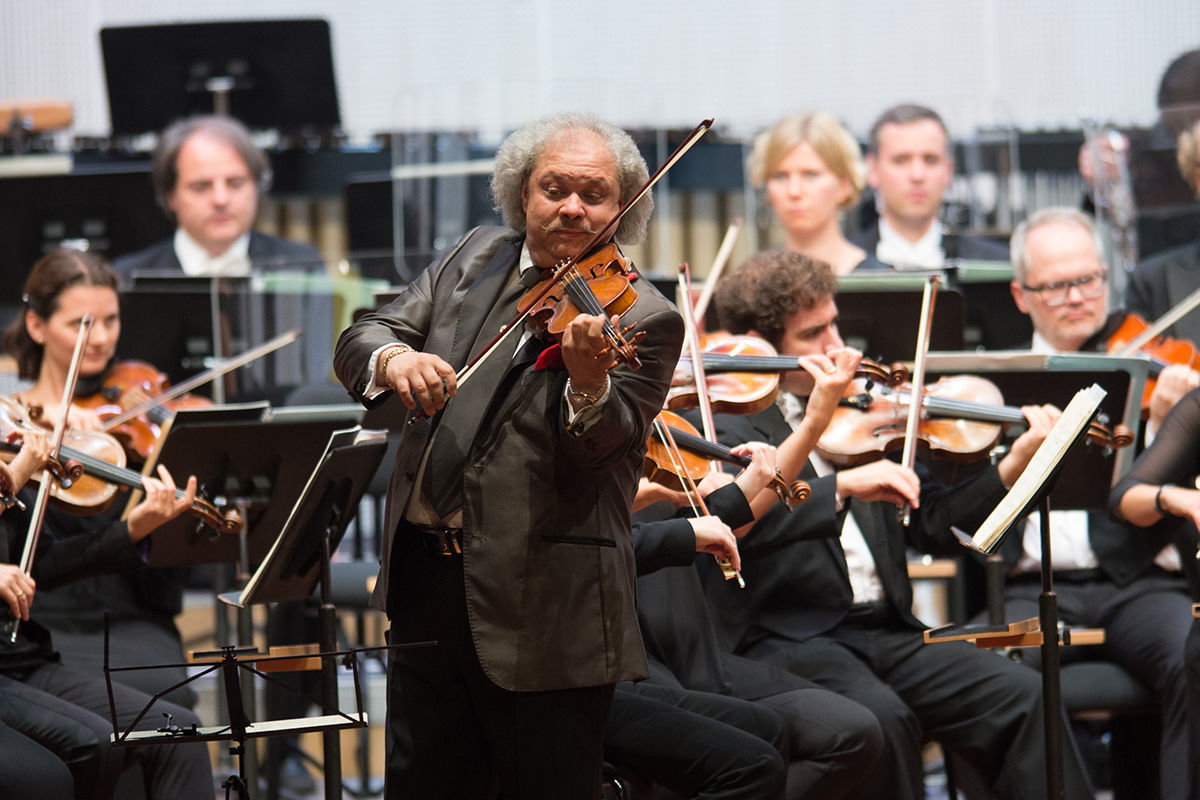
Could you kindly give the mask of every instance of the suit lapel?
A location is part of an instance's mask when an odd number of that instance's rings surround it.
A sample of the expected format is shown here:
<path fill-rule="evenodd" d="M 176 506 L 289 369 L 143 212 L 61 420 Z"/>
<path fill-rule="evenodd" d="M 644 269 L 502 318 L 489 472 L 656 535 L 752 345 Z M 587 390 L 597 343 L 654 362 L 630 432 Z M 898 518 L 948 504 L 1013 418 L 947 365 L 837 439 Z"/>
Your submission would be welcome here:
<path fill-rule="evenodd" d="M 477 279 L 467 291 L 455 331 L 453 345 L 446 361 L 458 368 L 464 365 L 484 347 L 498 332 L 500 326 L 510 321 L 512 309 L 497 301 L 517 266 L 519 256 L 518 241 L 508 241 L 499 247 Z"/>

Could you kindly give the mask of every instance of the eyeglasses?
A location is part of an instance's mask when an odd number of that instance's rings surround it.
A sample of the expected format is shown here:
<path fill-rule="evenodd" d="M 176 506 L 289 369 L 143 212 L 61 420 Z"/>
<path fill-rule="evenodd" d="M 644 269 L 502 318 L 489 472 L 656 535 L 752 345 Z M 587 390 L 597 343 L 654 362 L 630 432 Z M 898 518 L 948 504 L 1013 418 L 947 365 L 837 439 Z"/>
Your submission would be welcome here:
<path fill-rule="evenodd" d="M 1097 272 L 1066 281 L 1047 283 L 1040 286 L 1021 285 L 1024 290 L 1038 294 L 1043 302 L 1049 307 L 1057 307 L 1063 305 L 1067 302 L 1072 288 L 1077 289 L 1082 299 L 1087 300 L 1096 299 L 1104 295 L 1105 289 L 1106 274 L 1102 272 Z"/>

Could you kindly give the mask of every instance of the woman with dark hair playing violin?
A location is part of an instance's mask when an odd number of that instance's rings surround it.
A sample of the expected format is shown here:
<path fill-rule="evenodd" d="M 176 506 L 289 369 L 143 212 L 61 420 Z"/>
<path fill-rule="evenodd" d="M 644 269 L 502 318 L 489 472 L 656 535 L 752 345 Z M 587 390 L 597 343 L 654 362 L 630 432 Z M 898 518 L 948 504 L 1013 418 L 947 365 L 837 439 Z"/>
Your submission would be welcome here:
<path fill-rule="evenodd" d="M 50 424 L 64 411 L 59 408 L 81 318 L 88 314 L 95 318 L 81 360 L 76 398 L 96 394 L 116 352 L 120 331 L 120 311 L 116 277 L 104 260 L 94 254 L 58 248 L 37 261 L 24 286 L 24 313 L 11 324 L 4 337 L 5 350 L 17 360 L 20 377 L 34 382 L 15 399 Z M 181 569 L 129 569 L 86 578 L 41 594 L 38 620 L 52 632 L 64 663 L 91 675 L 100 675 L 103 666 L 104 612 L 111 612 L 111 650 L 114 666 L 182 662 L 181 643 L 173 618 L 182 608 Z M 96 535 L 114 528 L 127 531 L 131 549 L 140 551 L 132 566 L 143 564 L 150 545 L 147 534 L 179 513 L 173 506 L 168 517 L 150 501 L 149 494 L 120 521 L 125 504 L 119 499 L 86 517 L 52 506 L 47 512 L 43 536 L 52 542 Z M 117 673 L 119 680 L 150 694 L 185 678 L 184 669 L 169 671 L 136 671 Z M 88 409 L 73 404 L 66 412 L 69 429 L 98 432 L 101 419 Z M 145 486 L 177 493 L 172 476 L 160 465 L 159 479 L 145 478 Z M 195 694 L 185 686 L 167 696 L 173 701 L 189 707 L 195 703 Z M 195 478 L 188 480 L 185 510 L 195 498 Z"/>
<path fill-rule="evenodd" d="M 150 701 L 150 696 L 114 681 L 110 691 L 101 672 L 72 669 L 60 662 L 48 631 L 30 615 L 40 586 L 45 589 L 112 569 L 130 568 L 141 562 L 138 543 L 158 525 L 187 509 L 194 489 L 178 499 L 166 473 L 163 481 L 147 480 L 146 499 L 127 523 L 113 523 L 89 536 L 60 539 L 44 527 L 31 573 L 17 565 L 29 527 L 26 515 L 12 507 L 0 517 L 0 615 L 4 622 L 0 639 L 0 723 L 58 757 L 68 767 L 76 800 L 109 798 L 125 763 L 124 749 L 111 747 L 112 713 L 122 731 L 128 729 Z M 207 747 L 201 743 L 138 747 L 128 751 L 143 765 L 147 797 L 156 800 L 210 800 L 214 794 Z M 11 465 L 0 464 L 0 488 L 6 496 L 19 490 L 47 461 L 49 450 L 45 435 L 32 429 L 5 438 L 24 440 Z M 165 713 L 182 729 L 199 723 L 190 710 L 161 699 L 135 724 L 138 730 L 158 729 Z M 67 797 L 57 792 L 52 777 L 34 773 L 31 777 L 50 798 Z M 37 770 L 37 762 L 15 765 L 18 769 Z M 0 768 L 0 788 L 12 786 Z M 6 761 L 25 751 L 5 752 Z"/>

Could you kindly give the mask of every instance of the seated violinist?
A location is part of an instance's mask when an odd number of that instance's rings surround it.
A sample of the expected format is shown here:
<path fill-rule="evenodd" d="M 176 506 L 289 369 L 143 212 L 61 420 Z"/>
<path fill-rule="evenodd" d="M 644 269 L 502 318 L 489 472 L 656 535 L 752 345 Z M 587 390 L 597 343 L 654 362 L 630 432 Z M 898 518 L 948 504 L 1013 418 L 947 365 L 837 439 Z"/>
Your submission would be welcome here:
<path fill-rule="evenodd" d="M 697 552 L 730 558 L 733 569 L 741 566 L 731 525 L 745 531 L 754 517 L 751 500 L 764 496 L 773 505 L 774 491 L 765 488 L 774 476 L 774 448 L 756 442 L 731 449 L 752 459 L 735 479 L 723 472 L 712 473 L 697 487 L 709 514 L 694 515 L 695 498 L 657 482 L 642 480 L 634 510 L 665 500 L 642 514 L 661 518 L 634 522 L 633 535 L 638 571 L 638 617 L 650 664 L 651 679 L 635 684 L 618 684 L 606 736 L 606 757 L 615 764 L 635 766 L 637 772 L 688 796 L 708 796 L 696 782 L 699 773 L 743 787 L 764 777 L 765 768 L 739 779 L 720 770 L 745 752 L 728 737 L 705 758 L 688 759 L 689 748 L 702 746 L 709 726 L 682 727 L 681 711 L 650 714 L 638 704 L 663 702 L 753 731 L 747 722 L 774 713 L 785 725 L 787 747 L 782 751 L 786 786 L 778 796 L 791 799 L 842 797 L 872 768 L 882 748 L 882 735 L 874 715 L 860 705 L 788 672 L 721 651 L 703 588 L 693 562 Z M 821 380 L 827 396 L 816 400 L 810 422 L 820 425 L 821 407 L 831 411 L 845 383 L 827 375 L 818 363 L 805 363 Z M 732 578 L 716 591 L 739 592 Z M 664 520 L 665 507 L 681 511 Z M 680 764 L 700 767 L 680 770 Z"/>
<path fill-rule="evenodd" d="M 59 757 L 70 770 L 76 800 L 107 800 L 125 763 L 125 753 L 141 762 L 145 773 L 146 796 L 152 800 L 212 800 L 213 786 L 207 746 L 201 743 L 141 746 L 127 750 L 111 746 L 110 692 L 101 671 L 76 670 L 60 662 L 49 632 L 30 615 L 34 603 L 46 589 L 107 570 L 135 568 L 141 562 L 143 541 L 155 528 L 183 512 L 195 497 L 195 480 L 190 480 L 187 492 L 177 497 L 170 473 L 160 467 L 160 480 L 144 478 L 145 499 L 134 508 L 126 522 L 111 524 L 89 536 L 60 538 L 43 525 L 31 573 L 19 568 L 26 536 L 30 535 L 29 512 L 11 508 L 0 517 L 0 595 L 6 623 L 0 641 L 0 722 Z M 0 465 L 0 479 L 15 492 L 46 462 L 49 449 L 44 434 L 26 430 L 25 443 L 11 465 Z M 118 726 L 126 730 L 150 701 L 150 696 L 113 680 L 111 698 Z M 181 729 L 199 723 L 192 711 L 161 699 L 136 723 L 136 730 L 155 730 L 164 724 L 164 713 Z M 15 639 L 10 632 L 16 619 Z"/>
<path fill-rule="evenodd" d="M 1177 767 L 1188 760 L 1184 694 L 1184 644 L 1191 621 L 1186 583 L 1180 573 L 1180 555 L 1164 530 L 1140 531 L 1097 512 L 1053 511 L 1051 519 L 1054 581 L 1059 617 L 1067 625 L 1106 628 L 1106 641 L 1102 647 L 1068 648 L 1063 658 L 1102 658 L 1118 663 L 1153 690 L 1162 711 L 1161 781 L 1163 798 L 1185 797 L 1186 773 Z M 1108 272 L 1095 226 L 1089 216 L 1070 208 L 1044 208 L 1017 226 L 1010 243 L 1014 277 L 1010 290 L 1019 309 L 1030 316 L 1034 330 L 1032 351 L 1044 354 L 1102 350 L 1106 332 L 1125 315 L 1109 315 Z M 1040 590 L 1040 524 L 1037 515 L 1030 516 L 1021 535 L 1010 535 L 1001 549 L 1010 572 L 1006 594 L 1006 619 L 1010 621 L 1037 616 Z M 1148 428 L 1154 433 L 1167 412 L 1196 381 L 1196 374 L 1184 365 L 1168 366 L 1160 375 L 1149 404 Z M 1037 648 L 1021 649 L 1020 656 L 1035 666 L 1039 661 Z"/>
<path fill-rule="evenodd" d="M 4 337 L 5 351 L 16 359 L 20 376 L 34 384 L 15 398 L 28 412 L 37 409 L 48 425 L 62 414 L 60 406 L 80 320 L 87 313 L 95 319 L 80 364 L 74 404 L 67 410 L 68 427 L 96 432 L 102 423 L 96 413 L 80 404 L 96 398 L 116 352 L 121 325 L 116 276 L 99 255 L 58 248 L 38 261 L 24 284 L 24 312 L 11 324 Z M 110 611 L 112 666 L 183 663 L 182 644 L 173 618 L 182 610 L 182 582 L 185 571 L 178 568 L 144 568 L 142 557 L 133 566 L 88 577 L 39 593 L 39 622 L 52 632 L 63 663 L 89 675 L 100 675 L 103 667 L 104 613 Z M 80 515 L 54 505 L 46 511 L 45 531 L 54 540 L 93 535 L 125 524 L 117 521 L 125 506 L 122 494 L 99 513 Z M 185 679 L 186 671 L 178 670 L 117 672 L 113 678 L 150 694 Z M 191 708 L 196 694 L 187 685 L 167 695 L 174 702 Z"/>
<path fill-rule="evenodd" d="M 776 503 L 739 542 L 746 590 L 730 591 L 706 563 L 707 592 L 721 636 L 735 653 L 788 671 L 866 706 L 877 718 L 884 737 L 882 757 L 851 795 L 860 798 L 923 798 L 921 747 L 930 736 L 973 766 L 998 797 L 1024 798 L 1044 780 L 1044 730 L 1040 679 L 1005 658 L 963 643 L 924 645 L 921 624 L 912 614 L 912 587 L 907 576 L 906 547 L 925 552 L 961 552 L 949 528 L 976 526 L 1020 473 L 1050 426 L 1051 410 L 1039 407 L 1025 408 L 1031 430 L 1015 441 L 1005 460 L 955 488 L 937 485 L 918 464 L 917 472 L 887 459 L 834 472 L 796 442 L 811 435 L 804 423 L 814 410 L 800 399 L 813 393 L 813 376 L 795 371 L 786 376 L 776 405 L 747 417 L 717 415 L 717 425 L 722 442 L 766 441 L 779 447 L 778 467 L 786 480 L 802 478 L 810 483 L 813 496 L 790 512 Z M 786 355 L 809 356 L 845 386 L 858 366 L 858 354 L 845 348 L 837 330 L 836 280 L 830 266 L 795 253 L 772 251 L 757 255 L 719 283 L 714 300 L 722 327 L 733 333 L 755 333 Z M 1067 798 L 1091 797 L 1075 749 L 1066 747 L 1064 771 Z M 909 528 L 898 522 L 897 505 L 906 503 L 913 509 Z"/>

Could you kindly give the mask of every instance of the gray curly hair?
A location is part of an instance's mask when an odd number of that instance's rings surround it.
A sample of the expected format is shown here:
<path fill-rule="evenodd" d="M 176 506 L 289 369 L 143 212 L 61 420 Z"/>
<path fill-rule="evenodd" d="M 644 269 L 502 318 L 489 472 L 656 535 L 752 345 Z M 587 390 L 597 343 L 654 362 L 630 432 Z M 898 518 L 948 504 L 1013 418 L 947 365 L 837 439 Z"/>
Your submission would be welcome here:
<path fill-rule="evenodd" d="M 547 141 L 560 132 L 573 129 L 590 131 L 604 140 L 617 165 L 621 204 L 627 201 L 648 179 L 647 167 L 633 139 L 623 130 L 589 113 L 566 112 L 546 116 L 513 132 L 504 141 L 497 152 L 490 186 L 496 210 L 500 212 L 505 223 L 514 230 L 525 231 L 526 219 L 522 204 L 522 191 Z M 621 244 L 638 244 L 644 239 L 653 207 L 652 197 L 648 192 L 620 221 L 614 239 Z"/>

